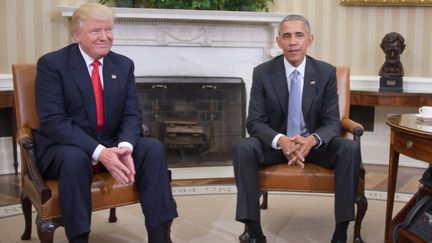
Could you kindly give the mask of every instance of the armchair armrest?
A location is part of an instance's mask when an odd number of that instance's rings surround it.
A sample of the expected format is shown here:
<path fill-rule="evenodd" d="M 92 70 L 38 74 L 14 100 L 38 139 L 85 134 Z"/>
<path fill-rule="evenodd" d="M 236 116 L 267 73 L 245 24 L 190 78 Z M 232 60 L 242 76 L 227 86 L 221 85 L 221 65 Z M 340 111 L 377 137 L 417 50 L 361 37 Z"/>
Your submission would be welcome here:
<path fill-rule="evenodd" d="M 353 136 L 354 141 L 357 141 L 359 144 L 360 142 L 360 137 L 363 135 L 364 129 L 362 125 L 348 118 L 346 118 L 341 120 L 341 125 L 343 130 L 352 134 Z M 365 177 L 365 172 L 363 162 L 362 164 L 362 160 L 360 163 L 361 172 L 360 170 L 360 177 L 364 179 Z M 364 192 L 364 184 L 360 184 L 359 190 L 363 192 Z"/>
<path fill-rule="evenodd" d="M 142 124 L 141 129 L 141 135 L 147 137 L 149 137 L 150 136 L 152 131 L 151 131 L 150 127 L 145 124 Z"/>
<path fill-rule="evenodd" d="M 350 133 L 354 136 L 354 140 L 359 141 L 361 136 L 363 135 L 364 129 L 362 125 L 348 118 L 346 118 L 341 120 L 341 125 L 343 129 L 344 130 Z"/>
<path fill-rule="evenodd" d="M 28 127 L 21 127 L 17 133 L 17 140 L 20 145 L 24 149 L 26 164 L 27 173 L 29 174 L 30 178 L 33 182 L 35 187 L 38 192 L 41 199 L 42 203 L 44 203 L 51 198 L 51 192 L 50 190 L 44 181 L 42 176 L 36 164 L 36 158 L 34 148 L 34 144 L 31 129 Z"/>
<path fill-rule="evenodd" d="M 22 146 L 23 146 L 22 142 L 27 139 L 33 140 L 32 131 L 31 133 L 31 128 L 27 127 L 21 127 L 17 132 L 17 142 Z"/>

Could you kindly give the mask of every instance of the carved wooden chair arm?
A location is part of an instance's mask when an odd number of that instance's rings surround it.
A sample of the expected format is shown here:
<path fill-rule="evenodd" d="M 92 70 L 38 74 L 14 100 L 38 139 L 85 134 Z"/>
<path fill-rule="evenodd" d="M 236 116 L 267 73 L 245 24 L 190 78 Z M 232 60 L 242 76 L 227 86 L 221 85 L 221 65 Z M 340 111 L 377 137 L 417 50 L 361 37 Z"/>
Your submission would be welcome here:
<path fill-rule="evenodd" d="M 32 131 L 31 133 L 31 128 L 27 127 L 21 127 L 17 132 L 17 138 L 16 138 L 18 143 L 22 146 L 24 145 L 21 142 L 26 139 L 28 139 L 33 140 Z"/>
<path fill-rule="evenodd" d="M 341 120 L 341 123 L 342 129 L 352 134 L 353 136 L 353 140 L 358 141 L 356 142 L 360 143 L 360 137 L 363 135 L 364 129 L 362 125 L 348 118 L 345 118 Z M 360 163 L 361 173 L 360 177 L 364 178 L 365 174 L 364 166 L 362 160 Z M 364 192 L 364 187 L 363 190 Z"/>
<path fill-rule="evenodd" d="M 360 141 L 360 137 L 363 135 L 364 129 L 362 125 L 348 118 L 346 118 L 342 120 L 341 119 L 341 123 L 342 129 L 352 134 L 354 138 L 355 139 L 353 140 Z"/>
<path fill-rule="evenodd" d="M 151 136 L 151 132 L 152 132 L 150 128 L 150 127 L 145 124 L 142 124 L 141 129 L 141 135 L 146 137 L 150 137 Z"/>
<path fill-rule="evenodd" d="M 44 203 L 51 198 L 51 192 L 50 190 L 44 181 L 42 176 L 37 166 L 36 161 L 33 138 L 31 130 L 29 127 L 23 127 L 18 130 L 17 137 L 18 142 L 24 150 L 26 161 L 26 170 L 34 184 L 40 196 L 42 203 Z"/>

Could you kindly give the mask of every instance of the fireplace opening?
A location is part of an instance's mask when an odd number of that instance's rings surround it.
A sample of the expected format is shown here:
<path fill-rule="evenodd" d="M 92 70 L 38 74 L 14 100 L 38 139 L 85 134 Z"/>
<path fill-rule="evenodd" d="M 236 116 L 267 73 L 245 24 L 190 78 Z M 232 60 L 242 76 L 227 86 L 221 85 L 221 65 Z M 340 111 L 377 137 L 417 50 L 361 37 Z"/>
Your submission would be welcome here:
<path fill-rule="evenodd" d="M 218 77 L 182 77 L 141 76 L 136 78 L 139 100 L 143 118 L 143 125 L 149 129 L 151 137 L 157 138 L 164 143 L 167 153 L 168 166 L 172 168 L 177 167 L 202 166 L 220 166 L 232 164 L 231 153 L 232 147 L 245 137 L 245 86 L 242 78 Z"/>

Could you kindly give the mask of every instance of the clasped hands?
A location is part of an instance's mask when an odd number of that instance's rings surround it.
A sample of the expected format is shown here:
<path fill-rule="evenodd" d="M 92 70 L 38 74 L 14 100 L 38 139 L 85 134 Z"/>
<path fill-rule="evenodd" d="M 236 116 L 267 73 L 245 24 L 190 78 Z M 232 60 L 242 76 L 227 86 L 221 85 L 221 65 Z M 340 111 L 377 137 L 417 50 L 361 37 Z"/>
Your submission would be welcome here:
<path fill-rule="evenodd" d="M 305 158 L 309 153 L 310 151 L 317 143 L 315 139 L 312 135 L 305 137 L 298 135 L 290 137 L 284 135 L 279 138 L 278 143 L 288 161 L 288 165 L 297 165 L 304 169 Z"/>
<path fill-rule="evenodd" d="M 118 147 L 112 147 L 110 148 L 104 148 L 101 152 L 98 159 L 118 182 L 122 184 L 134 183 L 135 170 L 131 150 L 126 147 L 116 148 Z"/>

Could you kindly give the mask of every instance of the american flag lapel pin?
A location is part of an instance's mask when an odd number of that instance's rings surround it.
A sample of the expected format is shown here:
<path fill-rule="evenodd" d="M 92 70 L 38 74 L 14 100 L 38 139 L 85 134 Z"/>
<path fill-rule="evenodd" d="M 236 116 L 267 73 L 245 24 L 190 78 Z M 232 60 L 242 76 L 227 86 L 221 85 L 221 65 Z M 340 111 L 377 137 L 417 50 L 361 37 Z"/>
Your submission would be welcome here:
<path fill-rule="evenodd" d="M 111 77 L 112 79 L 116 79 L 117 78 L 115 74 L 112 74 Z"/>

